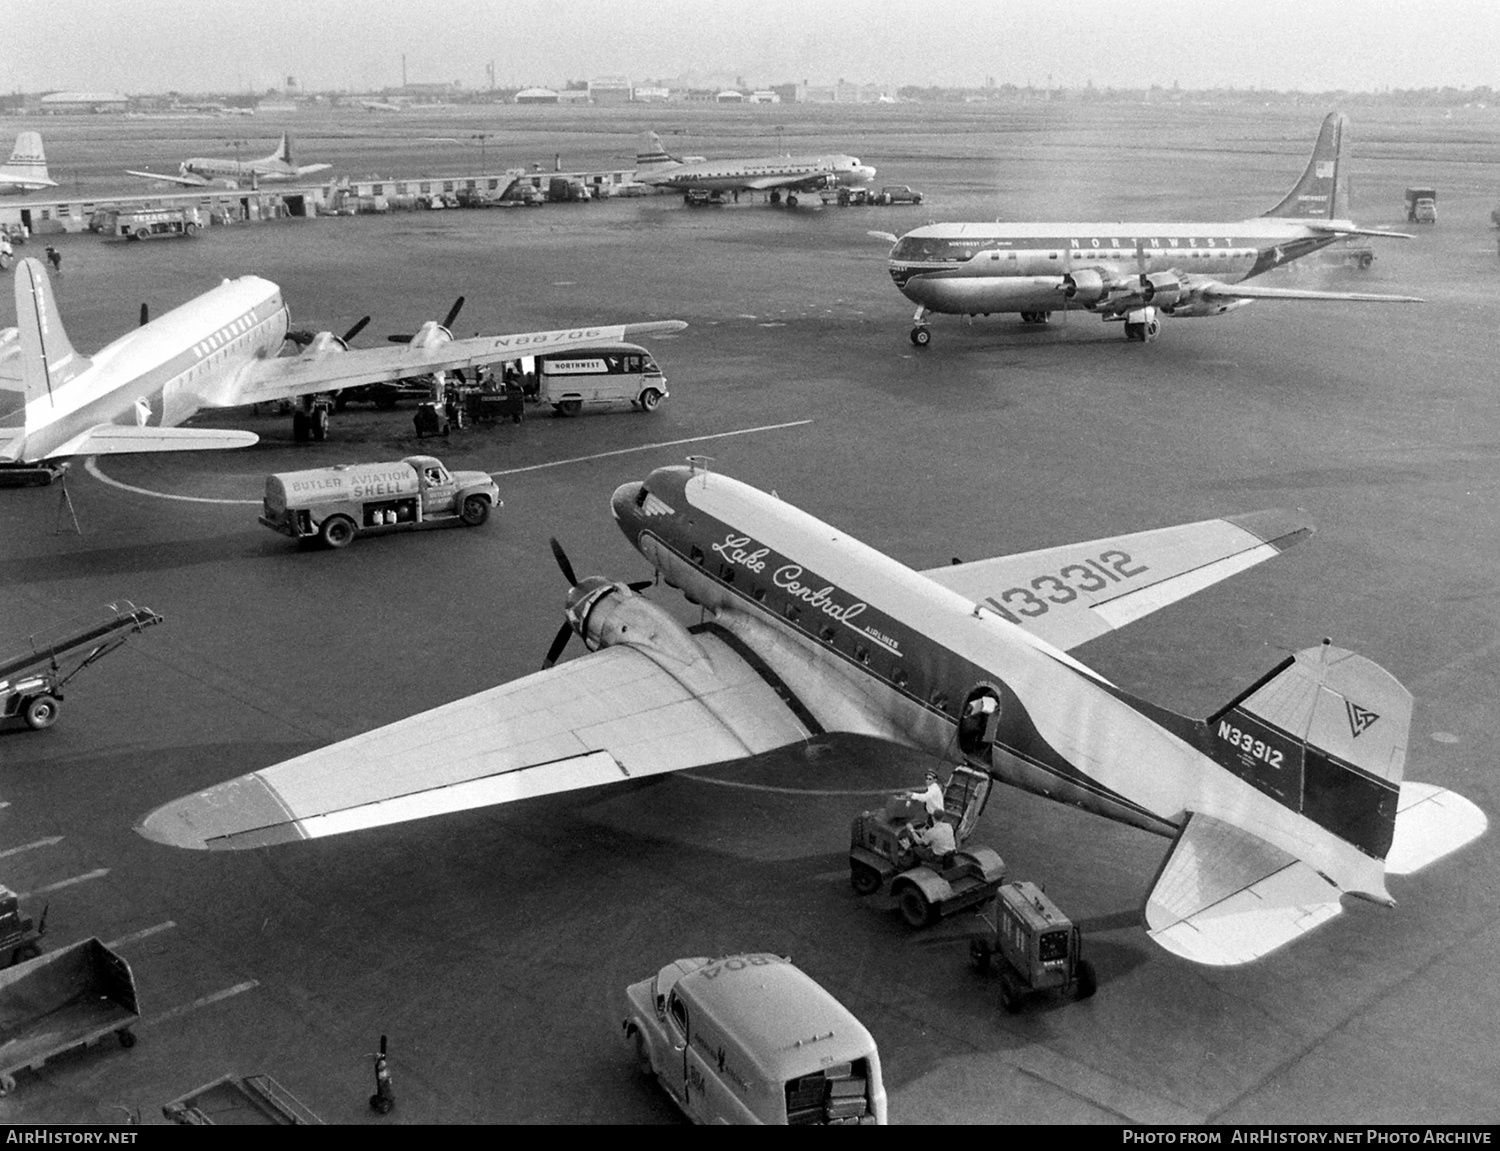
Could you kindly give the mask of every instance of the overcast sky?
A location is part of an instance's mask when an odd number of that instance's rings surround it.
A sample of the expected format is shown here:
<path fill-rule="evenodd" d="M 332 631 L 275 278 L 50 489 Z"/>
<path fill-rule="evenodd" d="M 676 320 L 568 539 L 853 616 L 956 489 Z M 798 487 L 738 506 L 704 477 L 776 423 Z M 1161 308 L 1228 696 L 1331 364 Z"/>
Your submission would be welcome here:
<path fill-rule="evenodd" d="M 0 64 L 0 90 L 259 91 L 293 76 L 304 89 L 371 89 L 400 84 L 403 51 L 409 79 L 486 87 L 485 65 L 492 60 L 500 87 L 622 74 L 633 81 L 685 75 L 741 77 L 754 86 L 805 80 L 959 85 L 1044 83 L 1113 85 L 1254 86 L 1311 90 L 1500 86 L 1500 2 L 1489 0 L 1169 0 L 1141 3 L 1093 0 L 463 0 L 5 0 L 7 42 Z"/>

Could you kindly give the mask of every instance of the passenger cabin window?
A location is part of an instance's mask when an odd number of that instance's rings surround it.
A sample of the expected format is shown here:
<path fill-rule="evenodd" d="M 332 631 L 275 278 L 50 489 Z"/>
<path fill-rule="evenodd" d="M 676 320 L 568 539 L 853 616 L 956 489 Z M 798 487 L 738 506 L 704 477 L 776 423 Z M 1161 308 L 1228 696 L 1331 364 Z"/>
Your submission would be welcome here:
<path fill-rule="evenodd" d="M 830 624 L 825 624 L 820 629 L 820 638 L 826 642 L 830 643 L 834 640 L 836 633 L 836 629 Z"/>
<path fill-rule="evenodd" d="M 908 673 L 903 668 L 897 667 L 892 675 L 892 682 L 899 688 L 904 688 L 907 686 L 909 679 Z"/>

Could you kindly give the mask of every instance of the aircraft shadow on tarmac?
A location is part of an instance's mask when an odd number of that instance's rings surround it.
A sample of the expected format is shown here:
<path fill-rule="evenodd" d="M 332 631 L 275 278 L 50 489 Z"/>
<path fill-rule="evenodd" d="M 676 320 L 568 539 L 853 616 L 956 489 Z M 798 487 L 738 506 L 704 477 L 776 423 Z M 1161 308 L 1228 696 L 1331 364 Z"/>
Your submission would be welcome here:
<path fill-rule="evenodd" d="M 170 570 L 234 561 L 277 559 L 288 551 L 284 543 L 266 539 L 264 533 L 241 532 L 205 539 L 155 542 L 66 553 L 20 557 L 8 561 L 0 578 L 0 586 L 24 585 L 29 583 Z"/>

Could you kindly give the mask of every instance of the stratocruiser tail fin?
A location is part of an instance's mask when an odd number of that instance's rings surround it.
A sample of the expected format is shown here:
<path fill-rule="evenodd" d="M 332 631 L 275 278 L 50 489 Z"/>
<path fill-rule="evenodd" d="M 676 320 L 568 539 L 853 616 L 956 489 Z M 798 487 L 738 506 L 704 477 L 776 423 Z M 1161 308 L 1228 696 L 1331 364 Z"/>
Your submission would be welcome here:
<path fill-rule="evenodd" d="M 1270 217 L 1313 218 L 1344 220 L 1350 219 L 1348 160 L 1349 145 L 1348 117 L 1335 111 L 1325 118 L 1310 161 L 1300 181 L 1283 200 L 1263 215 Z"/>

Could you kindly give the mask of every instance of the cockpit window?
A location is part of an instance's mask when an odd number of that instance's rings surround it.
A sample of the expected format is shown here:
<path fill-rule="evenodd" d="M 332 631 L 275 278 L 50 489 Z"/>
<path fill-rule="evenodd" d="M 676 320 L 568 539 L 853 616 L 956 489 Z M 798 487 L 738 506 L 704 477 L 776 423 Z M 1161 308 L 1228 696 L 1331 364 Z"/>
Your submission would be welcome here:
<path fill-rule="evenodd" d="M 645 485 L 641 485 L 636 498 L 634 502 L 636 509 L 642 509 L 649 495 L 649 492 Z"/>
<path fill-rule="evenodd" d="M 984 246 L 983 241 L 976 239 L 958 240 L 940 237 L 918 237 L 909 235 L 900 239 L 891 253 L 890 259 L 923 262 L 965 262 L 978 253 Z"/>

